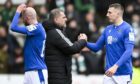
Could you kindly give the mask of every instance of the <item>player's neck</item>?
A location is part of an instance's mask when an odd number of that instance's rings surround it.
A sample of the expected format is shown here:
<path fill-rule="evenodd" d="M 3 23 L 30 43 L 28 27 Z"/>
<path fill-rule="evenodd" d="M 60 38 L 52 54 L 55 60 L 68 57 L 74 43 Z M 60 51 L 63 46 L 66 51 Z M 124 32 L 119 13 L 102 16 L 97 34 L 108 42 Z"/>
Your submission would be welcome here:
<path fill-rule="evenodd" d="M 30 24 L 37 24 L 39 22 L 36 20 L 32 20 L 34 21 L 30 21 Z"/>
<path fill-rule="evenodd" d="M 122 24 L 123 23 L 123 19 L 122 18 L 118 18 L 116 22 L 113 24 L 116 26 L 118 26 Z"/>

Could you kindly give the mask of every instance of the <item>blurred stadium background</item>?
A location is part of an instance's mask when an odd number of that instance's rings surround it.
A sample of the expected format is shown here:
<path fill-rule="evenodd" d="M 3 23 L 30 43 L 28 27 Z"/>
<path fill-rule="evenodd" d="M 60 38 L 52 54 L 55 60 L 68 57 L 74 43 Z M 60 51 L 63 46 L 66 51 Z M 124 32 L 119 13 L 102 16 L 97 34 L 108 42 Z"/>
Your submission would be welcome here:
<path fill-rule="evenodd" d="M 124 20 L 125 20 L 131 24 L 135 31 L 136 37 L 135 43 L 135 47 L 133 53 L 133 67 L 134 71 L 133 80 L 133 84 L 140 84 L 140 79 L 139 81 L 140 75 L 140 0 L 0 0 L 0 80 L 1 84 L 23 84 L 23 73 L 24 75 L 23 66 L 23 48 L 25 37 L 24 35 L 17 33 L 9 31 L 9 26 L 16 10 L 17 5 L 21 3 L 26 3 L 27 5 L 35 8 L 38 14 L 38 17 L 39 21 L 43 21 L 43 20 L 47 19 L 48 16 L 51 9 L 55 8 L 59 8 L 65 11 L 66 14 L 68 19 L 66 33 L 69 39 L 73 42 L 77 40 L 77 37 L 79 33 L 86 33 L 88 37 L 88 41 L 92 42 L 96 42 L 96 41 L 104 29 L 105 26 L 109 24 L 109 23 L 106 17 L 106 14 L 109 4 L 116 3 L 116 2 L 121 4 L 125 7 Z M 73 55 L 72 62 L 72 64 L 73 84 L 102 84 L 102 82 L 104 71 L 104 63 L 105 51 L 104 49 L 96 53 L 92 52 L 86 48 L 84 48 L 80 53 Z M 22 21 L 22 19 L 20 19 L 20 25 L 24 25 Z"/>

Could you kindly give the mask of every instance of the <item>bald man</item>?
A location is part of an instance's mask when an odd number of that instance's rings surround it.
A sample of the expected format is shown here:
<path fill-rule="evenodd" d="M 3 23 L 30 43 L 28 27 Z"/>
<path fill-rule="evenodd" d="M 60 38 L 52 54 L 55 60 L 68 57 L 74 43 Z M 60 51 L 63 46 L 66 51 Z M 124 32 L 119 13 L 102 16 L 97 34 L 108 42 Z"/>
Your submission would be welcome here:
<path fill-rule="evenodd" d="M 17 10 L 10 27 L 12 31 L 24 34 L 26 35 L 26 40 L 24 46 L 24 67 L 25 71 L 24 84 L 48 84 L 47 81 L 48 76 L 47 67 L 45 64 L 44 59 L 44 50 L 45 46 L 46 34 L 44 29 L 41 23 L 38 23 L 37 19 L 37 15 L 35 10 L 33 9 L 35 8 L 28 7 L 27 8 L 25 4 L 22 4 L 17 7 Z M 19 19 L 21 12 L 22 14 L 23 20 L 26 26 L 18 26 Z"/>

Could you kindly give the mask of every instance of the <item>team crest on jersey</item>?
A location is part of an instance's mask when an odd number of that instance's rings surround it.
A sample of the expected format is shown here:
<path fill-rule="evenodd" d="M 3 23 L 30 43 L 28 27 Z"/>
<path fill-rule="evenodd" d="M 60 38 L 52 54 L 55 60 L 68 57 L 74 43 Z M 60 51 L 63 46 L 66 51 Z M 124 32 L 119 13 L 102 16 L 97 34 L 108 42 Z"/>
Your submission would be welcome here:
<path fill-rule="evenodd" d="M 112 44 L 112 36 L 108 36 L 107 41 L 108 44 Z"/>
<path fill-rule="evenodd" d="M 36 29 L 37 29 L 35 25 L 31 25 L 27 26 L 27 28 L 28 31 L 32 31 Z"/>
<path fill-rule="evenodd" d="M 107 38 L 107 42 L 108 44 L 112 44 L 114 41 L 114 43 L 118 41 L 118 38 L 112 36 L 108 36 Z"/>

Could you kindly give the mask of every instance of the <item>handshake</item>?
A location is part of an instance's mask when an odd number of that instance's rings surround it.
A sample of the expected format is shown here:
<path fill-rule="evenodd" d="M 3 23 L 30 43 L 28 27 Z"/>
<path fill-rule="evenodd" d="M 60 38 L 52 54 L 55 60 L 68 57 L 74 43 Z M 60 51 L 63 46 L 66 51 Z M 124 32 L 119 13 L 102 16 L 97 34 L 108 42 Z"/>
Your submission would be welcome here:
<path fill-rule="evenodd" d="M 78 40 L 79 40 L 83 39 L 87 41 L 87 37 L 86 34 L 82 33 L 78 36 Z"/>

